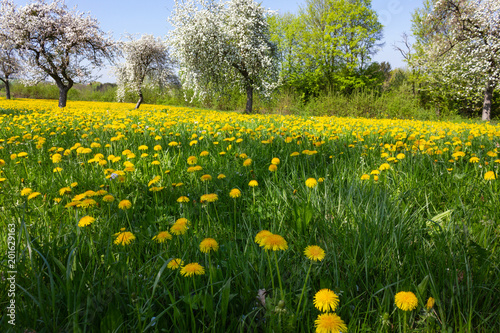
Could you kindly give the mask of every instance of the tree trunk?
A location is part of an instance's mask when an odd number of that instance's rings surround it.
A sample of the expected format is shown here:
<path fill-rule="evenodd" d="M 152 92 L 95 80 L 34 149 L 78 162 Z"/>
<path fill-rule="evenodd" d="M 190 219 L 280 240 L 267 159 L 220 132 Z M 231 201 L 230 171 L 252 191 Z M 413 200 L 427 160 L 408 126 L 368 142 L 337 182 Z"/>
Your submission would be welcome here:
<path fill-rule="evenodd" d="M 62 108 L 66 107 L 67 99 L 67 95 L 70 88 L 65 86 L 59 86 L 59 107 Z"/>
<path fill-rule="evenodd" d="M 10 88 L 10 84 L 8 78 L 6 77 L 4 81 L 5 85 L 6 93 L 6 98 L 7 100 L 11 99 Z"/>
<path fill-rule="evenodd" d="M 492 102 L 494 87 L 489 80 L 486 84 L 485 94 L 484 99 L 482 114 L 482 120 L 485 121 L 490 121 L 491 114 Z"/>
<path fill-rule="evenodd" d="M 252 113 L 253 95 L 253 87 L 249 85 L 246 87 L 247 99 L 245 111 L 245 114 L 250 114 Z"/>
<path fill-rule="evenodd" d="M 135 107 L 135 109 L 138 109 L 143 101 L 143 95 L 141 90 L 139 93 L 139 99 Z"/>

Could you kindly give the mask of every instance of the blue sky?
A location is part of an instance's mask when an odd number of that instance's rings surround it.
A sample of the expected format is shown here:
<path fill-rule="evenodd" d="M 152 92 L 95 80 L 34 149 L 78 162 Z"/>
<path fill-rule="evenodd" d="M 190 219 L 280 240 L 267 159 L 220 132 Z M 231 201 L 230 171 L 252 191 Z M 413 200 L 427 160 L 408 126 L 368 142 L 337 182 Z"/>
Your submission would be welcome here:
<path fill-rule="evenodd" d="M 174 4 L 174 0 L 145 0 L 135 1 L 113 0 L 66 0 L 67 6 L 71 8 L 76 6 L 79 11 L 88 12 L 100 22 L 102 30 L 113 33 L 114 38 L 119 39 L 124 33 L 137 34 L 152 34 L 156 36 L 165 36 L 171 28 L 167 21 Z M 392 67 L 406 67 L 399 52 L 393 50 L 393 44 L 399 42 L 404 31 L 411 34 L 411 16 L 415 9 L 423 6 L 423 0 L 372 0 L 372 8 L 379 14 L 379 20 L 384 26 L 384 47 L 373 57 L 373 61 L 388 61 Z M 296 13 L 299 7 L 304 5 L 306 1 L 288 0 L 262 0 L 262 6 L 283 13 L 287 12 Z M 104 69 L 99 73 L 103 76 L 98 80 L 102 82 L 115 82 L 114 77 L 109 73 L 109 69 Z M 16 5 L 25 5 L 30 1 L 15 0 Z"/>

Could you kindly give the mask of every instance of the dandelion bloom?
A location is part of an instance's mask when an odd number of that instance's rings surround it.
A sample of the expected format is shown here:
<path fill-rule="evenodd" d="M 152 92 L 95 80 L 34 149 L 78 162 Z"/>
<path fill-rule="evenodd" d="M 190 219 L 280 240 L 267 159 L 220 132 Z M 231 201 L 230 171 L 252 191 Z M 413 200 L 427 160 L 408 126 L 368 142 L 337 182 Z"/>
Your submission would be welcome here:
<path fill-rule="evenodd" d="M 273 234 L 270 231 L 266 230 L 262 230 L 257 234 L 255 238 L 255 242 L 260 245 L 261 245 L 263 239 Z"/>
<path fill-rule="evenodd" d="M 209 154 L 209 152 L 207 151 L 202 151 L 200 154 L 200 156 L 208 156 Z"/>
<path fill-rule="evenodd" d="M 230 191 L 229 196 L 232 198 L 237 198 L 241 196 L 241 191 L 239 189 L 235 188 Z"/>
<path fill-rule="evenodd" d="M 339 298 L 338 297 L 332 290 L 325 288 L 320 290 L 315 294 L 313 302 L 315 307 L 319 310 L 323 312 L 335 311 L 339 302 Z"/>
<path fill-rule="evenodd" d="M 278 158 L 273 158 L 271 162 L 271 164 L 277 165 L 280 164 L 280 159 Z"/>
<path fill-rule="evenodd" d="M 101 199 L 105 202 L 110 202 L 114 201 L 114 197 L 111 195 L 106 195 Z"/>
<path fill-rule="evenodd" d="M 249 158 L 247 159 L 243 162 L 243 166 L 244 166 L 246 167 L 251 165 L 252 161 L 253 160 Z"/>
<path fill-rule="evenodd" d="M 413 310 L 417 307 L 418 303 L 418 299 L 417 298 L 413 292 L 406 292 L 402 291 L 404 292 L 400 292 L 395 295 L 395 303 L 398 308 L 404 311 L 409 311 Z"/>
<path fill-rule="evenodd" d="M 159 243 L 163 243 L 167 241 L 165 240 L 169 240 L 172 239 L 172 235 L 167 231 L 160 231 L 159 233 L 152 238 L 152 240 L 154 240 Z"/>
<path fill-rule="evenodd" d="M 175 235 L 181 235 L 185 234 L 188 228 L 187 224 L 175 223 L 170 228 L 170 232 Z"/>
<path fill-rule="evenodd" d="M 429 297 L 429 298 L 426 304 L 426 308 L 429 310 L 432 309 L 435 303 L 435 299 L 433 297 Z"/>
<path fill-rule="evenodd" d="M 208 202 L 214 202 L 218 200 L 218 196 L 219 195 L 211 193 L 213 194 L 206 194 L 201 196 L 200 201 L 201 202 L 203 203 Z"/>
<path fill-rule="evenodd" d="M 55 163 L 59 163 L 62 159 L 62 155 L 58 154 L 54 154 L 52 157 L 52 162 Z"/>
<path fill-rule="evenodd" d="M 376 169 L 374 170 L 372 170 L 370 174 L 373 175 L 379 175 L 380 173 L 380 171 Z"/>
<path fill-rule="evenodd" d="M 130 209 L 132 205 L 132 203 L 128 200 L 123 200 L 118 204 L 118 208 L 120 209 L 127 210 L 125 209 Z"/>
<path fill-rule="evenodd" d="M 219 246 L 216 240 L 212 238 L 205 238 L 200 244 L 200 251 L 204 253 L 209 253 L 212 251 L 216 252 L 218 250 Z"/>
<path fill-rule="evenodd" d="M 92 207 L 97 205 L 97 202 L 95 200 L 91 199 L 84 199 L 84 200 L 80 202 L 77 206 L 77 207 L 86 208 Z"/>
<path fill-rule="evenodd" d="M 179 258 L 174 258 L 176 259 L 171 259 L 167 265 L 167 268 L 174 270 L 179 268 L 185 263 Z"/>
<path fill-rule="evenodd" d="M 494 171 L 489 171 L 485 173 L 484 178 L 486 180 L 492 180 L 496 179 L 496 176 Z"/>
<path fill-rule="evenodd" d="M 307 246 L 304 251 L 304 253 L 308 259 L 316 261 L 321 261 L 324 259 L 325 255 L 325 251 L 320 247 L 316 245 L 310 245 L 312 246 Z"/>
<path fill-rule="evenodd" d="M 366 174 L 364 174 L 361 176 L 361 180 L 369 180 L 370 179 L 370 175 Z"/>
<path fill-rule="evenodd" d="M 205 274 L 205 272 L 204 267 L 197 263 L 190 263 L 182 267 L 180 272 L 182 276 L 189 277 L 196 275 L 201 275 Z"/>
<path fill-rule="evenodd" d="M 95 222 L 95 218 L 94 218 L 90 216 L 83 216 L 78 223 L 79 228 L 80 227 L 84 227 L 89 225 Z"/>
<path fill-rule="evenodd" d="M 25 188 L 21 190 L 21 196 L 26 196 L 32 193 L 33 192 L 31 188 Z"/>
<path fill-rule="evenodd" d="M 187 163 L 190 165 L 195 165 L 197 162 L 197 157 L 193 156 L 189 156 L 187 159 Z"/>
<path fill-rule="evenodd" d="M 273 164 L 272 163 L 269 167 L 269 171 L 272 172 L 273 172 L 277 171 L 278 167 L 277 169 L 277 165 Z"/>
<path fill-rule="evenodd" d="M 177 201 L 179 203 L 186 203 L 190 201 L 188 197 L 186 196 L 182 196 L 178 198 Z"/>
<path fill-rule="evenodd" d="M 471 157 L 469 160 L 470 163 L 477 163 L 481 160 L 477 157 Z"/>
<path fill-rule="evenodd" d="M 207 174 L 204 175 L 200 177 L 201 181 L 211 181 L 212 179 L 211 175 Z"/>
<path fill-rule="evenodd" d="M 401 153 L 397 155 L 396 158 L 400 160 L 405 158 L 405 154 Z"/>
<path fill-rule="evenodd" d="M 113 236 L 116 236 L 116 239 L 114 240 L 114 244 L 118 245 L 122 245 L 124 246 L 130 244 L 135 238 L 135 237 L 132 232 L 126 231 L 125 232 L 125 228 L 121 228 L 120 232 L 114 234 Z"/>
<path fill-rule="evenodd" d="M 390 165 L 387 163 L 383 163 L 379 168 L 380 171 L 386 170 L 390 169 Z"/>
<path fill-rule="evenodd" d="M 251 180 L 248 185 L 251 187 L 256 187 L 258 186 L 258 182 L 255 180 Z"/>
<path fill-rule="evenodd" d="M 25 152 L 21 152 L 16 156 L 21 157 L 27 157 L 28 155 L 29 154 Z"/>
<path fill-rule="evenodd" d="M 306 186 L 310 188 L 313 188 L 317 186 L 317 180 L 314 178 L 308 178 L 305 182 Z"/>
<path fill-rule="evenodd" d="M 316 333 L 339 333 L 347 331 L 347 327 L 344 322 L 337 314 L 333 313 L 324 313 L 319 315 L 315 321 Z"/>
<path fill-rule="evenodd" d="M 156 151 L 160 151 L 162 148 L 162 146 L 160 145 L 155 145 L 153 149 Z"/>
<path fill-rule="evenodd" d="M 288 247 L 286 240 L 281 236 L 276 234 L 273 234 L 263 238 L 260 244 L 260 246 L 264 247 L 265 250 L 270 250 L 274 251 L 281 250 L 286 250 Z"/>
<path fill-rule="evenodd" d="M 34 199 L 35 198 L 40 195 L 42 194 L 39 192 L 33 192 L 28 196 L 28 200 Z"/>
<path fill-rule="evenodd" d="M 220 174 L 216 177 L 219 179 L 223 179 L 227 177 L 223 174 Z"/>

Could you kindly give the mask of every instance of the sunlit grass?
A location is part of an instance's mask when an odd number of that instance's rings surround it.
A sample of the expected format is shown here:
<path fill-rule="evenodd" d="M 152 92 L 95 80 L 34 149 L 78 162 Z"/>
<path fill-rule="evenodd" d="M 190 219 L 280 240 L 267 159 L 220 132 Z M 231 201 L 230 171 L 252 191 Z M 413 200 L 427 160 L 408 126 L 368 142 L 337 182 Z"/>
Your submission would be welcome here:
<path fill-rule="evenodd" d="M 322 312 L 314 307 L 313 297 L 320 289 L 331 289 L 341 300 L 335 311 L 351 331 L 394 331 L 406 329 L 437 331 L 495 331 L 499 329 L 499 261 L 500 212 L 499 208 L 500 126 L 484 124 L 341 118 L 308 118 L 274 115 L 244 115 L 237 113 L 147 105 L 138 112 L 132 104 L 72 102 L 63 110 L 53 101 L 0 99 L 0 223 L 17 225 L 17 319 L 20 326 L 35 330 L 62 331 L 162 331 L 311 331 Z M 402 311 L 395 306 L 396 293 L 412 291 L 419 300 L 416 310 Z M 256 235 L 264 229 L 286 241 L 266 246 L 255 242 Z M 323 260 L 312 262 L 303 252 L 310 245 L 318 245 L 325 252 Z M 203 242 L 211 238 L 218 246 L 209 252 Z M 1 307 L 5 307 L 9 298 L 1 291 Z M 429 296 L 436 300 L 434 307 L 426 308 Z M 7 245 L 5 236 L 0 242 L 3 254 Z M 9 328 L 4 316 L 0 323 Z"/>

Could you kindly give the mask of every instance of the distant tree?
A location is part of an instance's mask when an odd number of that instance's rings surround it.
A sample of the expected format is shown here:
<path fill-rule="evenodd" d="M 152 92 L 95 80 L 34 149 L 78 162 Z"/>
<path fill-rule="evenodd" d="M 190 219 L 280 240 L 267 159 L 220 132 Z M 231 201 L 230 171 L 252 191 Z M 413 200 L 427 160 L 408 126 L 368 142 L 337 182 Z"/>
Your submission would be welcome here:
<path fill-rule="evenodd" d="M 247 98 L 245 113 L 251 113 L 254 89 L 267 97 L 277 85 L 277 66 L 275 45 L 270 41 L 269 25 L 265 17 L 272 12 L 266 10 L 258 3 L 253 0 L 230 0 L 226 2 L 209 0 L 190 0 L 180 1 L 176 0 L 170 21 L 174 28 L 171 34 L 170 41 L 173 48 L 172 54 L 179 64 L 181 78 L 184 86 L 193 89 L 195 97 L 203 97 L 210 92 L 220 93 L 227 89 L 235 86 L 246 92 Z"/>
<path fill-rule="evenodd" d="M 491 116 L 493 93 L 500 81 L 500 0 L 426 0 L 424 9 L 417 10 L 414 16 L 413 32 L 417 40 L 416 50 L 417 54 L 416 60 L 417 65 L 423 67 L 431 77 L 442 85 L 451 87 L 457 97 L 475 100 L 483 99 L 482 120 L 490 120 Z"/>
<path fill-rule="evenodd" d="M 10 88 L 10 84 L 9 80 L 12 76 L 20 71 L 20 61 L 16 50 L 13 46 L 12 43 L 5 39 L 0 37 L 0 80 L 4 83 L 6 91 L 6 99 L 11 99 Z"/>
<path fill-rule="evenodd" d="M 173 62 L 170 56 L 165 42 L 159 38 L 155 39 L 154 36 L 145 34 L 139 39 L 134 39 L 131 35 L 127 36 L 128 41 L 120 44 L 120 47 L 125 56 L 125 63 L 117 66 L 115 70 L 118 86 L 117 94 L 118 100 L 123 100 L 126 91 L 131 91 L 135 93 L 140 97 L 134 109 L 138 109 L 144 99 L 143 94 L 143 88 L 146 82 L 163 86 L 172 83 L 177 83 L 178 80 L 173 71 Z"/>
<path fill-rule="evenodd" d="M 52 78 L 59 89 L 59 107 L 66 107 L 67 94 L 76 80 L 85 81 L 92 81 L 92 69 L 103 66 L 105 60 L 111 60 L 114 56 L 117 49 L 112 39 L 100 29 L 97 20 L 77 11 L 68 9 L 63 0 L 56 0 L 51 3 L 47 3 L 43 0 L 36 0 L 22 7 L 17 8 L 11 0 L 2 0 L 1 4 L 0 23 L 2 37 L 10 40 L 19 51 L 21 56 L 26 64 L 23 68 L 23 74 L 34 81 L 44 80 L 48 77 Z"/>

